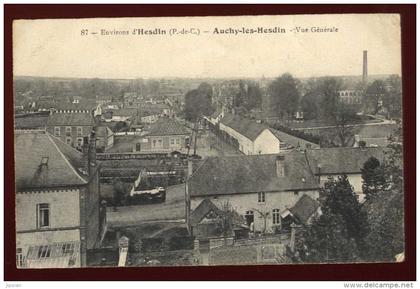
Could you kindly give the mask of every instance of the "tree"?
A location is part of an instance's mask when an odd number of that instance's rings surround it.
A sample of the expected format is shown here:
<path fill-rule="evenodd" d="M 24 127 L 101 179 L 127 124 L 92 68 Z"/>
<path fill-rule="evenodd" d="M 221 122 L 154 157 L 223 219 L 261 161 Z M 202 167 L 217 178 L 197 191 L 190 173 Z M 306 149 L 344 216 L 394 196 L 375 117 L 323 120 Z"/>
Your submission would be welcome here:
<path fill-rule="evenodd" d="M 365 246 L 363 252 L 366 261 L 382 261 L 387 262 L 395 260 L 395 255 L 404 252 L 404 245 L 405 241 L 404 234 L 404 194 L 403 185 L 402 162 L 403 158 L 402 151 L 402 128 L 399 122 L 397 127 L 390 137 L 388 146 L 385 154 L 384 171 L 388 184 L 365 202 L 364 206 L 369 218 L 370 231 L 365 240 Z"/>
<path fill-rule="evenodd" d="M 299 102 L 299 93 L 297 88 L 298 82 L 291 74 L 285 73 L 280 77 L 275 80 L 269 85 L 268 90 L 270 100 L 272 109 L 276 112 L 282 117 L 285 116 L 290 117 L 297 111 Z"/>
<path fill-rule="evenodd" d="M 380 102 L 384 96 L 385 94 L 385 83 L 381 80 L 376 80 L 369 85 L 368 86 L 366 90 L 366 99 L 367 103 L 366 103 L 368 111 L 369 111 L 373 114 L 377 114 L 379 111 L 381 107 Z"/>
<path fill-rule="evenodd" d="M 341 101 L 336 102 L 336 107 L 333 120 L 335 125 L 335 133 L 339 140 L 340 146 L 343 147 L 352 146 L 354 142 L 354 126 L 350 124 L 352 124 L 356 118 L 356 111 L 354 106 L 345 103 Z"/>
<path fill-rule="evenodd" d="M 346 176 L 340 176 L 335 180 L 331 177 L 325 184 L 320 193 L 321 210 L 322 214 L 313 221 L 312 225 L 305 227 L 301 238 L 297 243 L 297 248 L 300 258 L 306 262 L 350 262 L 360 260 L 359 251 L 363 246 L 363 239 L 367 232 L 367 221 L 366 214 L 363 212 L 355 194 Z"/>
<path fill-rule="evenodd" d="M 114 196 L 113 194 L 114 200 L 114 208 L 119 205 L 122 205 L 123 202 L 125 197 L 126 193 L 125 189 L 124 184 L 120 179 L 115 179 L 113 182 L 113 190 Z"/>
<path fill-rule="evenodd" d="M 337 112 L 339 101 L 339 97 L 338 92 L 342 86 L 341 81 L 335 78 L 330 77 L 322 78 L 319 89 L 322 98 L 323 118 L 327 120 L 336 120 L 337 116 Z"/>
<path fill-rule="evenodd" d="M 191 90 L 185 95 L 185 109 L 186 119 L 191 121 L 195 121 L 203 115 L 210 115 L 214 110 L 212 106 L 212 87 L 207 83 L 201 83 L 197 89 Z"/>
<path fill-rule="evenodd" d="M 354 239 L 359 245 L 368 231 L 367 224 L 367 218 L 366 213 L 362 211 L 361 206 L 356 195 L 345 174 L 344 176 L 339 176 L 337 180 L 330 178 L 324 185 L 320 194 L 326 199 L 322 207 L 322 212 L 329 212 L 332 214 L 342 215 L 349 237 Z"/>
<path fill-rule="evenodd" d="M 386 91 L 383 97 L 383 105 L 386 109 L 387 113 L 387 118 L 390 118 L 392 116 L 401 117 L 402 99 L 401 79 L 402 78 L 397 75 L 391 75 L 386 81 L 388 87 L 390 88 L 386 90 Z"/>
<path fill-rule="evenodd" d="M 362 188 L 367 200 L 371 199 L 379 193 L 383 191 L 387 188 L 388 181 L 387 180 L 384 166 L 379 161 L 379 160 L 374 157 L 370 157 L 364 164 L 361 170 L 362 174 L 362 179 L 363 183 Z"/>
<path fill-rule="evenodd" d="M 305 262 L 320 263 L 332 263 L 353 262 L 358 260 L 358 250 L 354 239 L 348 238 L 345 223 L 342 216 L 327 211 L 314 221 L 310 227 L 306 227 L 298 240 L 296 244 L 296 249 L 299 255 L 301 261 Z"/>
<path fill-rule="evenodd" d="M 258 84 L 256 83 L 248 83 L 247 97 L 246 108 L 249 110 L 257 108 L 261 108 L 262 102 L 262 92 Z"/>

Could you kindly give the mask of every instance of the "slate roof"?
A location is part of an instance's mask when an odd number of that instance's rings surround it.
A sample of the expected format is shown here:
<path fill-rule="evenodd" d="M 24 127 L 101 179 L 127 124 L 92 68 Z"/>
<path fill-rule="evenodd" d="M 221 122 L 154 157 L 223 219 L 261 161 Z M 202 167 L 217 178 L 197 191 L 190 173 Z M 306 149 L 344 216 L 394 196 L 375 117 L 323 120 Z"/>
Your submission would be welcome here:
<path fill-rule="evenodd" d="M 214 157 L 208 157 L 198 169 L 193 174 L 188 181 L 190 196 L 196 196 L 219 195 L 244 193 L 304 190 L 315 189 L 319 187 L 318 183 L 308 166 L 304 153 L 295 151 L 284 154 L 284 176 L 277 176 L 276 163 L 277 154 L 258 155 L 249 155 Z"/>
<path fill-rule="evenodd" d="M 306 148 L 307 144 L 311 146 L 313 148 L 317 148 L 320 146 L 319 145 L 294 136 L 278 130 L 271 128 L 268 129 L 275 135 L 275 137 L 278 139 L 282 142 L 286 143 L 293 146 L 293 147 L 297 148 L 299 147 L 303 149 Z"/>
<path fill-rule="evenodd" d="M 47 126 L 92 126 L 95 124 L 93 116 L 89 113 L 81 113 L 77 112 L 67 113 L 60 112 L 56 112 L 51 114 L 50 115 L 47 122 Z"/>
<path fill-rule="evenodd" d="M 183 125 L 174 120 L 167 118 L 160 118 L 160 119 L 150 126 L 150 133 L 147 134 L 147 136 L 155 136 L 174 135 L 189 135 L 190 131 Z"/>
<path fill-rule="evenodd" d="M 302 224 L 306 224 L 308 220 L 316 211 L 320 205 L 319 203 L 307 195 L 303 195 L 294 206 L 290 209 L 289 209 L 293 216 L 297 218 Z"/>
<path fill-rule="evenodd" d="M 358 147 L 354 148 L 341 148 L 332 148 L 310 149 L 306 150 L 307 157 L 312 171 L 314 174 L 318 174 L 318 166 L 320 166 L 321 174 L 327 175 L 330 174 L 343 174 L 360 173 L 361 169 L 366 161 L 371 157 L 375 157 L 382 163 L 384 159 L 384 152 L 385 148 L 375 147 L 370 147 L 362 148 Z"/>
<path fill-rule="evenodd" d="M 87 180 L 81 175 L 75 167 L 82 159 L 82 154 L 71 148 L 62 142 L 43 131 L 15 131 L 15 178 L 17 190 L 24 189 L 32 189 L 49 187 L 82 185 L 87 184 Z M 48 158 L 46 165 L 41 165 L 42 158 Z"/>
<path fill-rule="evenodd" d="M 263 124 L 259 124 L 254 120 L 249 119 L 240 117 L 241 116 L 225 113 L 224 117 L 222 118 L 221 123 L 233 129 L 239 133 L 252 141 L 254 141 L 264 130 L 269 127 Z"/>

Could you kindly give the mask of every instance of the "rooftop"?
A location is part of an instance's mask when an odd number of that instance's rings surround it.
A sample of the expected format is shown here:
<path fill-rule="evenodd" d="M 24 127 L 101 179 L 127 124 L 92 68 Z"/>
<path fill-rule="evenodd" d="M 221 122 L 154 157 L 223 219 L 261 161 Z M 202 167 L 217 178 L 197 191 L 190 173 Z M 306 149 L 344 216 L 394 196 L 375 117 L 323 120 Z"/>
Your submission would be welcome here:
<path fill-rule="evenodd" d="M 190 131 L 183 125 L 176 121 L 172 119 L 166 118 L 160 118 L 159 120 L 150 126 L 150 133 L 147 134 L 147 136 L 154 136 L 173 135 L 189 135 Z"/>
<path fill-rule="evenodd" d="M 296 217 L 301 223 L 306 224 L 309 219 L 316 211 L 319 208 L 320 204 L 316 201 L 307 195 L 303 195 L 298 201 L 290 210 L 294 217 Z"/>
<path fill-rule="evenodd" d="M 369 147 L 363 148 L 359 147 L 353 148 L 347 148 L 340 147 L 338 148 L 330 148 L 310 149 L 306 150 L 309 164 L 313 173 L 318 174 L 320 169 L 321 174 L 342 174 L 359 173 L 365 162 L 371 157 L 375 157 L 382 163 L 384 159 L 384 154 L 385 148 L 377 147 Z"/>
<path fill-rule="evenodd" d="M 266 129 L 268 128 L 266 125 L 260 124 L 253 120 L 245 118 L 243 118 L 237 115 L 233 115 L 231 114 L 225 113 L 224 117 L 222 118 L 221 123 L 233 129 L 242 135 L 253 141 Z"/>
<path fill-rule="evenodd" d="M 296 148 L 306 148 L 306 145 L 310 145 L 313 148 L 317 148 L 320 146 L 316 144 L 294 136 L 278 130 L 271 128 L 268 129 L 275 135 L 276 139 L 277 138 L 282 142 L 289 144 Z"/>
<path fill-rule="evenodd" d="M 15 130 L 15 176 L 17 190 L 50 187 L 70 186 L 87 184 L 87 180 L 78 171 L 77 167 L 80 167 L 83 160 L 83 155 L 56 138 L 43 131 L 23 131 Z"/>
<path fill-rule="evenodd" d="M 278 176 L 276 161 L 278 155 L 274 154 L 244 156 L 246 155 L 223 157 L 208 157 L 200 167 L 193 173 L 188 182 L 191 196 L 221 195 L 228 194 L 282 191 L 314 189 L 319 187 L 318 183 L 310 170 L 303 152 L 292 151 L 284 155 L 284 176 Z"/>
<path fill-rule="evenodd" d="M 95 124 L 94 119 L 90 112 L 62 112 L 58 111 L 60 112 L 55 112 L 51 114 L 50 115 L 47 122 L 47 126 L 92 126 Z"/>

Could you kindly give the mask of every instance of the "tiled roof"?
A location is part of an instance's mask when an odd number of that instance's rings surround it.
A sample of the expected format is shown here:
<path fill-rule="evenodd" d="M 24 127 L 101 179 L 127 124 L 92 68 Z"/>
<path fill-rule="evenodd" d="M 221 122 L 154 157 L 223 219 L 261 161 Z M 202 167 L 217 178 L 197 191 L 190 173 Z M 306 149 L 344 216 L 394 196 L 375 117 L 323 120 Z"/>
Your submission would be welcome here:
<path fill-rule="evenodd" d="M 316 211 L 319 208 L 320 204 L 316 201 L 307 195 L 303 195 L 294 206 L 290 210 L 294 217 L 296 217 L 301 223 L 306 224 L 308 220 Z"/>
<path fill-rule="evenodd" d="M 41 115 L 37 114 L 39 115 L 27 115 L 19 117 L 15 116 L 14 120 L 14 124 L 16 129 L 43 129 L 47 126 L 48 115 Z"/>
<path fill-rule="evenodd" d="M 119 108 L 121 109 L 112 110 L 112 115 L 115 116 L 126 116 L 130 117 L 138 115 L 139 113 L 138 109 L 134 108 Z"/>
<path fill-rule="evenodd" d="M 320 168 L 320 174 L 342 174 L 359 173 L 365 162 L 371 157 L 375 157 L 382 163 L 384 159 L 384 148 L 377 147 L 355 148 L 343 148 L 332 148 L 310 149 L 306 150 L 306 152 L 311 169 L 314 174 L 318 174 L 318 165 Z"/>
<path fill-rule="evenodd" d="M 57 102 L 56 106 L 54 107 L 58 110 L 75 110 L 73 111 L 82 110 L 91 110 L 97 107 L 96 101 L 93 99 L 79 99 L 79 103 L 66 102 L 66 101 Z"/>
<path fill-rule="evenodd" d="M 190 131 L 184 126 L 176 121 L 168 118 L 160 118 L 158 121 L 151 125 L 150 130 L 150 134 L 149 132 L 148 136 L 154 136 L 173 135 L 189 135 Z"/>
<path fill-rule="evenodd" d="M 266 129 L 269 128 L 265 125 L 256 123 L 256 121 L 251 119 L 243 118 L 237 115 L 234 115 L 225 113 L 224 117 L 222 118 L 221 123 L 233 129 L 242 135 L 253 141 Z"/>
<path fill-rule="evenodd" d="M 310 145 L 312 148 L 316 148 L 320 147 L 316 144 L 305 140 L 286 133 L 272 128 L 268 128 L 280 141 L 288 144 L 291 145 L 296 148 L 302 148 L 302 149 L 306 148 L 306 145 Z"/>
<path fill-rule="evenodd" d="M 293 190 L 306 190 L 318 188 L 318 183 L 309 168 L 304 153 L 293 151 L 284 155 L 284 176 L 277 176 L 276 161 L 278 155 L 261 155 L 218 157 L 209 157 L 204 162 L 193 174 L 188 181 L 190 196 L 197 196 L 216 195 L 259 192 L 284 191 Z"/>
<path fill-rule="evenodd" d="M 50 115 L 48 119 L 47 125 L 50 126 L 93 126 L 95 122 L 93 116 L 89 113 L 84 112 L 82 113 L 77 112 L 67 113 L 59 112 L 55 112 Z"/>
<path fill-rule="evenodd" d="M 53 137 L 43 131 L 15 131 L 15 178 L 17 190 L 24 189 L 64 186 L 82 185 L 87 183 L 87 180 L 80 174 L 75 166 L 82 160 L 82 154 L 71 148 L 65 148 L 65 144 Z M 44 159 L 45 165 L 41 164 Z"/>

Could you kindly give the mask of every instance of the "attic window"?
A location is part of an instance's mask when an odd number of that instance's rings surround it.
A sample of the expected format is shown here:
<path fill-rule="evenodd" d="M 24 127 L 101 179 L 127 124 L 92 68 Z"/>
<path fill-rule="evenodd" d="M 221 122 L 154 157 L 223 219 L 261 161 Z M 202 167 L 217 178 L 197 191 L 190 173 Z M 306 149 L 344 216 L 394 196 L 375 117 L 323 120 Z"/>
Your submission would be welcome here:
<path fill-rule="evenodd" d="M 41 165 L 48 165 L 48 163 L 49 157 L 42 157 L 41 161 Z"/>

